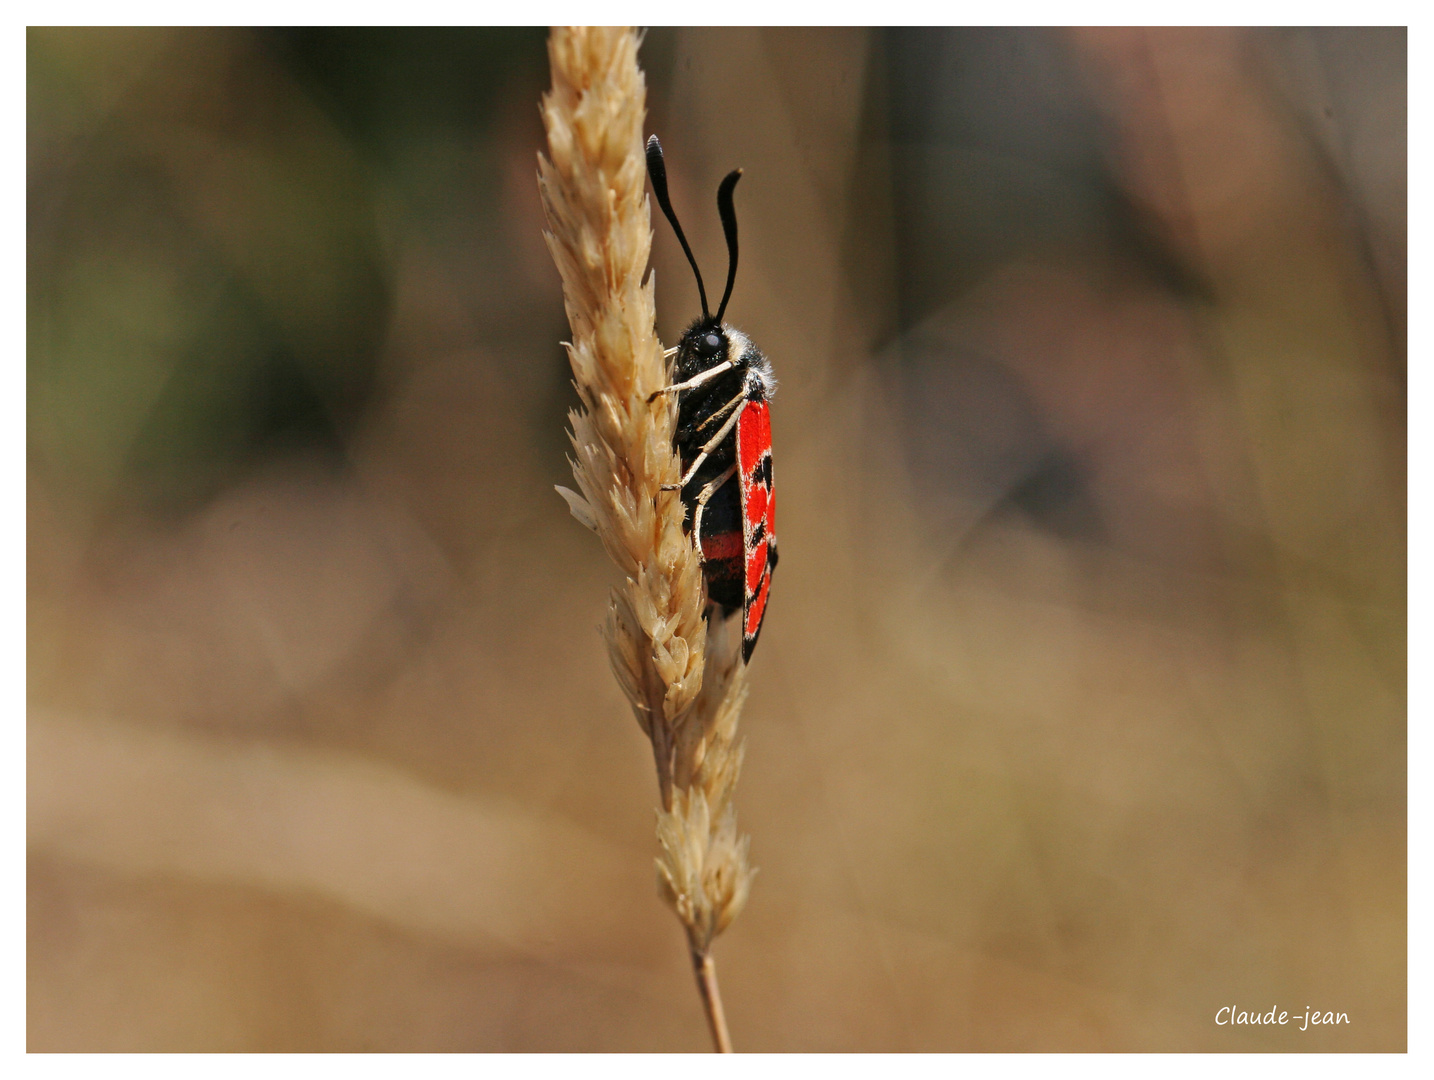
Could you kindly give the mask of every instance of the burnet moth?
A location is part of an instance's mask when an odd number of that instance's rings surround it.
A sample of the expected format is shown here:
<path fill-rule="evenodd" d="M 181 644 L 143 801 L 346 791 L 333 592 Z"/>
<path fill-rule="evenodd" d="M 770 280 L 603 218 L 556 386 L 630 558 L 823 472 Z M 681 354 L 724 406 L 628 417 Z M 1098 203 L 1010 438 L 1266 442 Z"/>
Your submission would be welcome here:
<path fill-rule="evenodd" d="M 670 203 L 663 153 L 656 134 L 647 142 L 646 157 L 653 190 L 693 269 L 703 312 L 684 331 L 674 351 L 673 384 L 651 396 L 678 394 L 678 418 L 674 438 L 684 472 L 679 483 L 664 490 L 680 489 L 685 511 L 684 528 L 692 535 L 701 557 L 709 601 L 725 618 L 741 608 L 744 664 L 749 660 L 761 630 L 773 572 L 778 562 L 772 470 L 769 402 L 777 386 L 767 357 L 741 332 L 722 322 L 733 289 L 738 259 L 737 223 L 732 195 L 742 170 L 731 171 L 720 184 L 716 200 L 730 255 L 726 289 L 715 316 L 710 313 L 700 270 Z"/>

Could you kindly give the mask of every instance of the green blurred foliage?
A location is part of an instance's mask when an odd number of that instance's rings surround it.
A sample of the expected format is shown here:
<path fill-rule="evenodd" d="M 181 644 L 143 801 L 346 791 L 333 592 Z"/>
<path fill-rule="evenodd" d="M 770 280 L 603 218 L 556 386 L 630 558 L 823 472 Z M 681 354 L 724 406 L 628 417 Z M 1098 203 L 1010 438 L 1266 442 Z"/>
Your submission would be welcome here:
<path fill-rule="evenodd" d="M 32 462 L 90 504 L 134 503 L 151 510 L 193 508 L 265 458 L 298 448 L 319 449 L 341 466 L 346 439 L 372 399 L 391 301 L 391 274 L 383 229 L 394 204 L 436 229 L 496 230 L 496 165 L 489 149 L 498 96 L 512 91 L 515 68 L 535 77 L 544 58 L 539 31 L 36 31 L 29 35 L 30 224 L 28 381 Z M 456 211 L 451 198 L 461 176 L 472 196 Z"/>

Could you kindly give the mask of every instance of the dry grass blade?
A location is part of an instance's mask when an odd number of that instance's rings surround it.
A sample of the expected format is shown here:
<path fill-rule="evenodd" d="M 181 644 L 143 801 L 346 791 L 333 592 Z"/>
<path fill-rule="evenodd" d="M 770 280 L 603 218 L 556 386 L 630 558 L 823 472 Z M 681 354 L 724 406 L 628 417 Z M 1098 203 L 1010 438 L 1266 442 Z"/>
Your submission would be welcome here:
<path fill-rule="evenodd" d="M 652 745 L 661 801 L 658 818 L 660 892 L 686 927 L 702 997 L 717 1048 L 730 1050 L 710 952 L 711 942 L 739 913 L 751 888 L 746 839 L 738 836 L 732 797 L 743 753 L 735 732 L 746 689 L 736 634 L 718 620 L 709 629 L 700 559 L 684 529 L 679 493 L 661 490 L 682 474 L 673 443 L 676 407 L 667 395 L 647 399 L 670 382 L 661 344 L 656 335 L 653 281 L 644 279 L 652 240 L 643 149 L 645 82 L 637 63 L 638 36 L 630 29 L 556 28 L 548 39 L 553 86 L 542 102 L 549 154 L 539 162 L 539 183 L 548 225 L 547 243 L 562 278 L 572 338 L 567 350 L 582 407 L 570 414 L 577 492 L 559 489 L 577 519 L 596 532 L 626 580 L 613 590 L 605 630 L 611 667 Z"/>

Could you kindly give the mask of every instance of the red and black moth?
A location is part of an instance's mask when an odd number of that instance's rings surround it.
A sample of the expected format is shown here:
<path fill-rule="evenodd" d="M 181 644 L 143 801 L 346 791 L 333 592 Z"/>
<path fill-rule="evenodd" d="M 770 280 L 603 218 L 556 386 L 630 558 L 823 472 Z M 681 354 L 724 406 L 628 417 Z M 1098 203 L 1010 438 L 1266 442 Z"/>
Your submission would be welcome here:
<path fill-rule="evenodd" d="M 701 273 L 669 200 L 662 148 L 655 134 L 646 144 L 648 170 L 656 198 L 676 234 L 696 276 L 703 312 L 683 333 L 674 351 L 673 384 L 658 393 L 678 394 L 678 418 L 674 438 L 683 469 L 680 483 L 666 489 L 680 489 L 685 511 L 684 528 L 690 532 L 701 555 L 709 602 L 726 617 L 742 609 L 743 663 L 749 660 L 763 624 L 772 575 L 778 561 L 772 464 L 769 402 L 777 384 L 768 358 L 742 333 L 721 321 L 734 287 L 738 256 L 737 225 L 732 194 L 742 172 L 734 169 L 719 185 L 717 203 L 730 256 L 726 288 L 716 315 L 710 314 Z"/>

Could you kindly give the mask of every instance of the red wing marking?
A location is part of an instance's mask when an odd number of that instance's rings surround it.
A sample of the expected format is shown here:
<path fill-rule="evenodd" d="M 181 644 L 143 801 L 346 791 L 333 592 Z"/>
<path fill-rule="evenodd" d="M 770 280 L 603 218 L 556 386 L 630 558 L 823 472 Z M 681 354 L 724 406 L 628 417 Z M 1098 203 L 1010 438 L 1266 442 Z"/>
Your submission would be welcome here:
<path fill-rule="evenodd" d="M 768 507 L 770 498 L 769 490 L 765 485 L 748 483 L 744 501 L 744 516 L 749 528 L 764 520 L 767 516 Z"/>
<path fill-rule="evenodd" d="M 701 542 L 703 557 L 708 561 L 742 560 L 744 543 L 742 534 L 734 529 L 723 533 L 703 535 Z"/>
<path fill-rule="evenodd" d="M 771 436 L 769 408 L 766 401 L 748 399 L 737 426 L 738 468 L 742 508 L 745 571 L 744 576 L 744 658 L 749 657 L 761 628 L 770 587 L 772 571 L 776 561 L 775 504 L 771 475 Z"/>
<path fill-rule="evenodd" d="M 760 629 L 763 618 L 771 581 L 771 573 L 765 573 L 755 597 L 749 600 L 746 606 L 744 629 L 744 636 L 748 639 L 754 639 Z"/>
<path fill-rule="evenodd" d="M 748 600 L 757 592 L 763 575 L 767 567 L 768 555 L 768 542 L 764 539 L 754 548 L 750 550 L 746 557 L 746 583 L 745 594 Z"/>
<path fill-rule="evenodd" d="M 771 447 L 771 435 L 769 407 L 766 401 L 748 399 L 738 424 L 738 445 L 739 471 L 748 479 L 759 463 L 763 454 L 769 452 Z"/>

